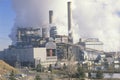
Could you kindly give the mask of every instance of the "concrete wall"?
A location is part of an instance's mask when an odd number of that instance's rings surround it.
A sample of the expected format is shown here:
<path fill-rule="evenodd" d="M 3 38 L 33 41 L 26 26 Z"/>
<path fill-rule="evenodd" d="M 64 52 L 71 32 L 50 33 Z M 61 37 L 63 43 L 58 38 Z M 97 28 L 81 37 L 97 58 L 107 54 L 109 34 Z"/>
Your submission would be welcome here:
<path fill-rule="evenodd" d="M 40 60 L 42 62 L 46 61 L 46 48 L 34 48 L 33 52 L 34 54 L 33 58 L 34 56 L 34 59 Z"/>

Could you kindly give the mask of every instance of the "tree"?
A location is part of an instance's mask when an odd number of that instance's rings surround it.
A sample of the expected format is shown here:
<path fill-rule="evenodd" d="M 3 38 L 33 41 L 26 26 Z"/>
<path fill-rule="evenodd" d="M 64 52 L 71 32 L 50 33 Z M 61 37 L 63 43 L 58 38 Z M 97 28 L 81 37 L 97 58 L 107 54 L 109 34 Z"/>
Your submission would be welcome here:
<path fill-rule="evenodd" d="M 103 79 L 104 75 L 103 77 L 103 72 L 99 70 L 98 70 L 96 74 L 96 78 L 101 79 Z"/>
<path fill-rule="evenodd" d="M 75 54 L 74 56 L 73 49 L 72 48 L 74 47 L 67 45 L 67 65 L 68 66 L 64 65 L 65 67 L 63 68 L 66 68 L 64 71 L 67 76 L 68 76 L 68 80 L 72 80 L 74 73 L 75 75 L 76 69 L 76 65 L 74 63 L 76 59 L 75 58 Z"/>
<path fill-rule="evenodd" d="M 47 70 L 52 72 L 52 65 L 50 64 L 48 68 L 49 69 Z"/>
<path fill-rule="evenodd" d="M 81 79 L 85 78 L 85 74 L 84 69 L 80 66 L 78 65 L 76 76 L 77 78 Z"/>
<path fill-rule="evenodd" d="M 68 69 L 67 68 L 66 64 L 64 62 L 63 69 L 64 70 Z"/>
<path fill-rule="evenodd" d="M 15 78 L 15 74 L 13 70 L 12 70 L 9 76 L 9 80 L 17 80 Z"/>
<path fill-rule="evenodd" d="M 38 72 L 41 72 L 42 70 L 42 65 L 40 64 L 38 64 L 36 68 L 37 73 Z"/>
<path fill-rule="evenodd" d="M 65 71 L 64 69 L 66 75 L 68 76 L 68 80 L 72 80 L 74 73 L 75 75 L 76 69 L 76 65 L 74 64 L 73 55 L 69 55 L 69 57 L 67 63 L 67 67 L 65 64 L 64 67 Z"/>
<path fill-rule="evenodd" d="M 91 76 L 91 72 L 88 72 L 88 77 L 91 78 L 92 74 Z"/>
<path fill-rule="evenodd" d="M 35 79 L 33 80 L 42 80 L 39 75 L 36 75 Z"/>
<path fill-rule="evenodd" d="M 104 64 L 104 68 L 107 69 L 109 68 L 109 65 L 107 61 L 105 61 Z"/>
<path fill-rule="evenodd" d="M 48 77 L 48 80 L 54 80 L 54 78 L 51 74 L 51 77 Z"/>
<path fill-rule="evenodd" d="M 109 73 L 111 80 L 113 76 L 113 75 L 112 71 L 111 73 Z"/>
<path fill-rule="evenodd" d="M 55 67 L 58 66 L 58 63 L 55 63 Z"/>

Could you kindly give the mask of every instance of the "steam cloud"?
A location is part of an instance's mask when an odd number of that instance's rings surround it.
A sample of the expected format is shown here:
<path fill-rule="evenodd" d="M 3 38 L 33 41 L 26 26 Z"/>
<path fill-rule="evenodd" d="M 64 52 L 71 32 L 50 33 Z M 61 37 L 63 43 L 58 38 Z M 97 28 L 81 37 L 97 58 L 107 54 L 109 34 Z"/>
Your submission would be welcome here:
<path fill-rule="evenodd" d="M 119 7 L 120 0 L 80 0 L 74 0 L 72 4 L 73 8 L 73 23 L 74 39 L 75 43 L 80 38 L 90 38 L 90 37 L 94 38 L 98 38 L 102 41 L 103 41 L 105 47 L 103 48 L 107 51 L 112 51 L 119 50 L 120 48 L 120 36 L 119 38 L 120 32 L 120 5 Z M 48 26 L 48 12 L 49 10 L 53 10 L 54 12 L 54 24 L 57 25 L 58 30 L 58 34 L 62 34 L 61 33 L 66 35 L 67 33 L 67 0 L 12 0 L 14 11 L 16 12 L 16 16 L 14 26 L 10 35 L 10 37 L 14 43 L 16 40 L 16 34 L 15 34 L 17 26 L 18 27 L 41 27 L 45 25 Z"/>

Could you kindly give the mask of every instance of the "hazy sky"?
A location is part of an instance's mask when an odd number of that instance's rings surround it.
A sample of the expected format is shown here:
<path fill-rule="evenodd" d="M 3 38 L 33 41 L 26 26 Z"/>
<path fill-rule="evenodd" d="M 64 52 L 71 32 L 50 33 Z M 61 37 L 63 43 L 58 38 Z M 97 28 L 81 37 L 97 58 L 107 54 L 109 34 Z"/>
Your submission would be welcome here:
<path fill-rule="evenodd" d="M 60 34 L 67 34 L 67 1 L 71 1 L 69 0 L 0 0 L 0 50 L 1 50 L 8 47 L 12 42 L 11 39 L 14 41 L 16 36 L 15 31 L 16 27 L 21 27 L 19 26 L 26 27 L 33 26 L 35 27 L 48 26 L 48 11 L 52 9 L 54 12 L 54 24 L 57 26 L 59 35 Z M 80 38 L 99 38 L 104 44 L 104 50 L 109 51 L 115 51 L 120 49 L 120 4 L 120 0 L 70 0 L 72 1 L 72 5 L 73 27 L 74 39 L 75 43 Z M 9 39 L 8 35 L 12 36 Z"/>

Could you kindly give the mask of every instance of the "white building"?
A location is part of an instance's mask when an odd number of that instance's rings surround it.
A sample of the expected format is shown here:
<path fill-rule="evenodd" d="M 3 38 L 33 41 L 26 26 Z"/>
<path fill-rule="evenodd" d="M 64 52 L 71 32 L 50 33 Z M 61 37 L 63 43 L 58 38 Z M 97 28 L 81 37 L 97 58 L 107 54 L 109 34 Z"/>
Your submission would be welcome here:
<path fill-rule="evenodd" d="M 103 51 L 103 42 L 99 41 L 99 39 L 95 38 L 89 38 L 87 39 L 80 39 L 79 43 L 78 44 L 82 46 L 82 48 L 83 46 L 85 50 L 90 49 L 101 51 Z"/>

